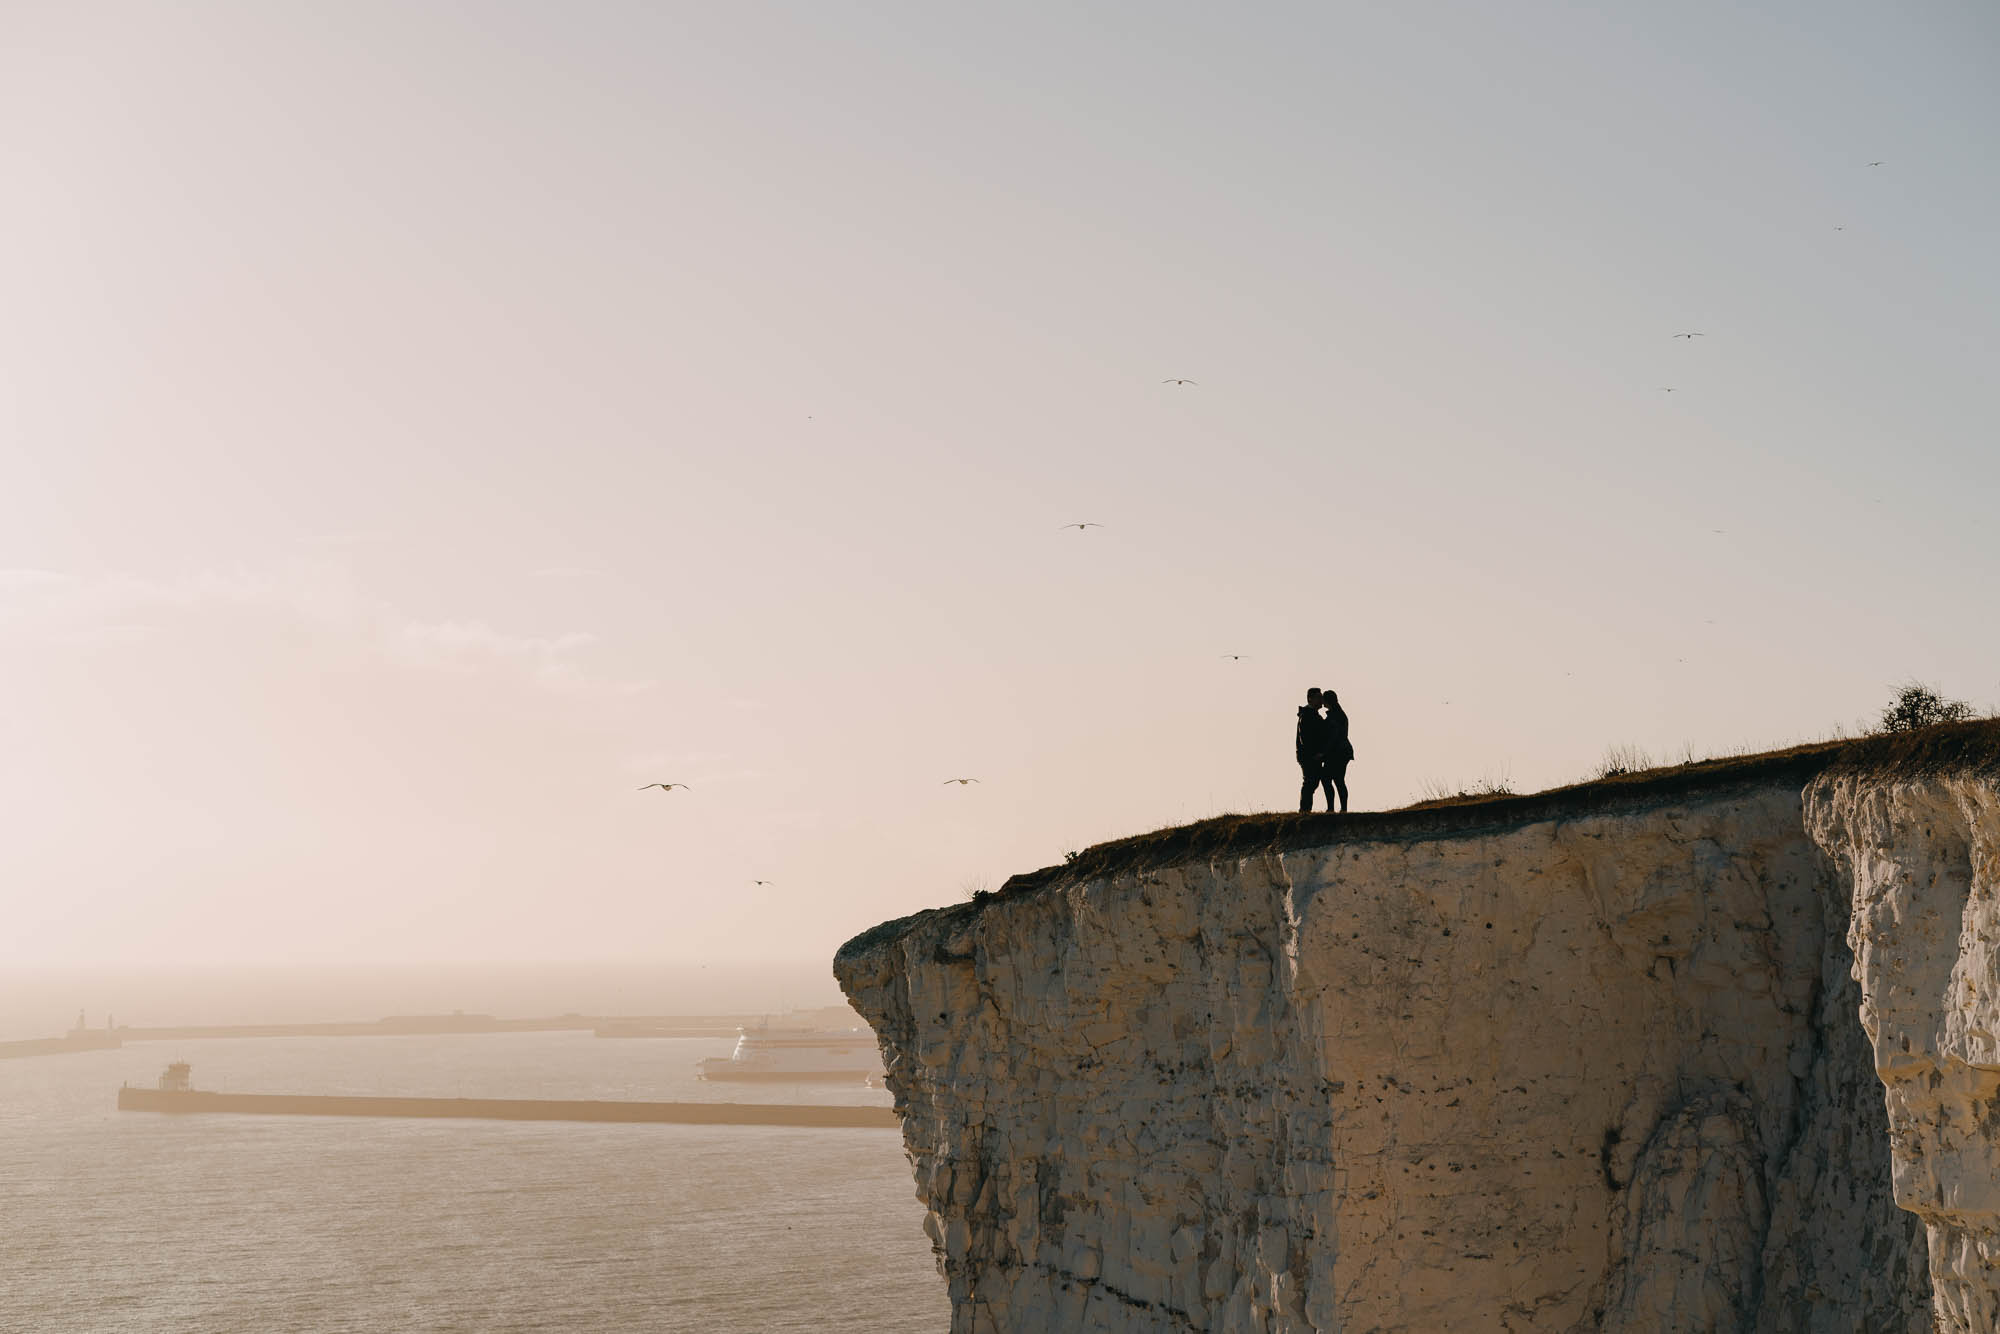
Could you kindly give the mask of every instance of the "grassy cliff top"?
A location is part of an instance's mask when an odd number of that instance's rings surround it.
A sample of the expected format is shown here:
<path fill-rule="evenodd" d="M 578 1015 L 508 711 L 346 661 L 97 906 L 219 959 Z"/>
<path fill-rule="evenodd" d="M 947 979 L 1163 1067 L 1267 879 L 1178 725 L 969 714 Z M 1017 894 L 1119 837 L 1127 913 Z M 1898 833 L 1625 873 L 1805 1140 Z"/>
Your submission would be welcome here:
<path fill-rule="evenodd" d="M 1686 796 L 1777 785 L 1801 788 L 1822 775 L 1859 774 L 1894 780 L 1950 772 L 2000 772 L 2000 719 L 1987 719 L 1638 771 L 1524 795 L 1465 796 L 1424 802 L 1396 810 L 1339 815 L 1278 813 L 1227 815 L 1098 844 L 1077 854 L 1067 862 L 1011 877 L 997 893 L 880 925 L 850 940 L 838 953 L 842 957 L 900 935 L 906 924 L 935 913 L 974 914 L 989 901 L 1079 881 L 1194 862 L 1364 841 L 1393 841 L 1474 835 L 1596 813 L 1643 808 Z"/>

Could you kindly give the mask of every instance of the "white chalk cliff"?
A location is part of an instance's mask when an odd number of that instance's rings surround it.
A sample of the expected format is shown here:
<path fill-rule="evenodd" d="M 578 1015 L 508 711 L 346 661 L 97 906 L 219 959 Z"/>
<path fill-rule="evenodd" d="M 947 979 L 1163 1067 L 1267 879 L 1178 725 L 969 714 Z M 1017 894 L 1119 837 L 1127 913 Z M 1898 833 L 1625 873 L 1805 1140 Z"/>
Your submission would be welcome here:
<path fill-rule="evenodd" d="M 984 899 L 881 925 L 841 949 L 835 974 L 879 1035 L 957 1331 L 1722 1332 L 1995 1331 L 2000 1208 L 1999 780 L 1823 751 L 1481 805 L 1334 820 L 1268 817 L 1106 846 Z"/>
<path fill-rule="evenodd" d="M 1895 1202 L 1925 1223 L 1938 1330 L 1989 1333 L 2000 1329 L 2000 781 L 1958 774 L 1885 782 L 1861 772 L 1821 778 L 1807 793 L 1807 812 L 1814 839 L 1834 856 L 1854 894 L 1849 937 L 1860 987 L 1860 1022 L 1872 1047 L 1875 1068 L 1887 1090 L 1890 1165 Z"/>

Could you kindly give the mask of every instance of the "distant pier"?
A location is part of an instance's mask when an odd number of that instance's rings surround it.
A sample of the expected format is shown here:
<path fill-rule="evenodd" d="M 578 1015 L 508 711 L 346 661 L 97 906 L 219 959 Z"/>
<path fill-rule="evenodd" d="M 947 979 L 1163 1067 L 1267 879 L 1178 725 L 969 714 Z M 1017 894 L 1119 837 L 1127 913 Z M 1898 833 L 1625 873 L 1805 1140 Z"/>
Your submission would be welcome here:
<path fill-rule="evenodd" d="M 599 1038 L 676 1038 L 731 1039 L 768 1018 L 752 1014 L 633 1016 L 594 1016 L 571 1013 L 547 1017 L 506 1019 L 487 1014 L 458 1012 L 446 1014 L 404 1015 L 369 1021 L 223 1025 L 113 1026 L 108 1019 L 103 1028 L 85 1028 L 80 1016 L 77 1026 L 63 1037 L 0 1041 L 0 1059 L 115 1049 L 127 1043 L 256 1038 L 394 1037 L 589 1031 Z M 827 1007 L 809 1014 L 858 1021 L 846 1007 Z"/>
<path fill-rule="evenodd" d="M 183 1114 L 216 1113 L 276 1115 L 718 1125 L 754 1125 L 828 1128 L 897 1128 L 901 1123 L 893 1109 L 887 1107 L 741 1103 L 390 1097 L 232 1093 L 127 1086 L 119 1088 L 117 1106 L 122 1110 Z"/>
<path fill-rule="evenodd" d="M 83 1012 L 79 1011 L 77 1022 L 68 1034 L 61 1037 L 0 1042 L 0 1059 L 101 1050 L 116 1049 L 122 1045 L 122 1040 L 108 1015 L 103 1029 L 94 1029 L 87 1026 Z"/>
<path fill-rule="evenodd" d="M 116 1049 L 122 1045 L 119 1035 L 99 1030 L 80 1030 L 61 1037 L 0 1042 L 0 1059 Z"/>
<path fill-rule="evenodd" d="M 395 1037 L 514 1033 L 538 1033 L 588 1030 L 601 1037 L 629 1036 L 722 1038 L 735 1037 L 740 1027 L 758 1021 L 755 1015 L 617 1017 L 573 1014 L 536 1018 L 506 1019 L 487 1014 L 456 1012 L 450 1014 L 393 1016 L 371 1021 L 269 1024 L 195 1025 L 120 1028 L 117 1034 L 127 1041 L 180 1041 L 222 1038 Z"/>
<path fill-rule="evenodd" d="M 108 1015 L 103 1028 L 87 1028 L 80 1012 L 76 1026 L 64 1037 L 0 1041 L 0 1059 L 113 1049 L 128 1043 L 257 1038 L 395 1037 L 590 1031 L 597 1038 L 734 1039 L 752 1028 L 760 1032 L 769 1026 L 770 1015 L 749 1014 L 605 1016 L 570 1012 L 548 1017 L 502 1018 L 490 1014 L 453 1011 L 449 1013 L 398 1015 L 368 1021 L 156 1026 L 115 1025 Z M 788 1013 L 782 1022 L 830 1029 L 861 1025 L 858 1016 L 847 1006 L 839 1005 Z"/>

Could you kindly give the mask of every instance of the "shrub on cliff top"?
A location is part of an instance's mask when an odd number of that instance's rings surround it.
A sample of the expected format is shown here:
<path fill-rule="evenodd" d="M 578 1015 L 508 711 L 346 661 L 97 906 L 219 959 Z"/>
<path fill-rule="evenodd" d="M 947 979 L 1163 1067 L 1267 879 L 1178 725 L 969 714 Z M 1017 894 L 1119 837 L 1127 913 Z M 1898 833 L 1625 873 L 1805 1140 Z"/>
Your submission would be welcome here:
<path fill-rule="evenodd" d="M 1967 701 L 1943 699 L 1934 689 L 1920 682 L 1913 681 L 1901 687 L 1881 717 L 1882 730 L 1892 732 L 1908 731 L 1940 724 L 1965 721 L 1972 717 L 1973 710 Z"/>

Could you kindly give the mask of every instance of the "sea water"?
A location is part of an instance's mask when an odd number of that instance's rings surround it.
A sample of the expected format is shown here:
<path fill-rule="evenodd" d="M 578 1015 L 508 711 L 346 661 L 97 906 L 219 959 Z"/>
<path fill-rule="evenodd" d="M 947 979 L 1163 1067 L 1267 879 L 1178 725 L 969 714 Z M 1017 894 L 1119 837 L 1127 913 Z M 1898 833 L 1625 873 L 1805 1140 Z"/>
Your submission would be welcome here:
<path fill-rule="evenodd" d="M 888 1104 L 886 1092 L 853 1087 L 704 1083 L 693 1077 L 698 1059 L 729 1054 L 728 1039 L 601 1039 L 576 1032 L 404 1037 L 225 1039 L 131 1044 L 119 1050 L 0 1060 L 0 1331 L 81 1332 L 464 1331 L 941 1331 L 950 1317 L 898 1131 L 119 1113 L 114 1104 L 121 1080 L 151 1086 L 169 1059 L 190 1060 L 196 1088 L 242 1092 Z"/>

